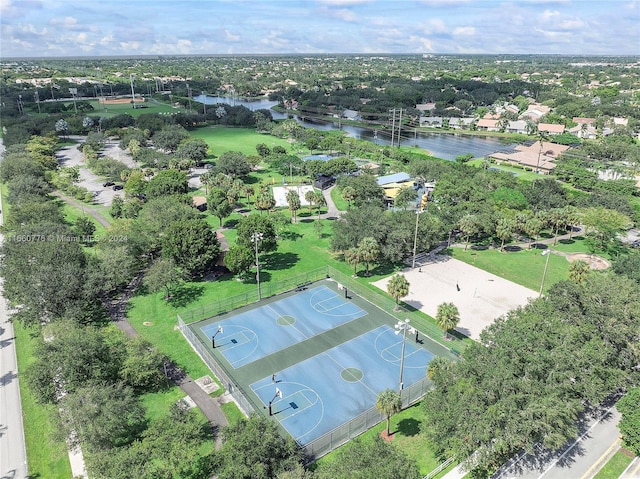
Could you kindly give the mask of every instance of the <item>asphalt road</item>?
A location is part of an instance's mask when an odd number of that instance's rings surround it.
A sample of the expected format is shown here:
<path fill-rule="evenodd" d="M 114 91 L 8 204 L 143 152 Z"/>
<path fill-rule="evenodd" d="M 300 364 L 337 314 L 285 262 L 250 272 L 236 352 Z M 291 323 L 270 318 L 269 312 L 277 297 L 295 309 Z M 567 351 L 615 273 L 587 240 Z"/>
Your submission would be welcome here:
<path fill-rule="evenodd" d="M 18 381 L 18 372 L 13 325 L 9 320 L 9 314 L 7 305 L 2 293 L 3 281 L 0 277 L 0 475 L 0 479 L 23 479 L 28 477 L 26 454 L 20 393 Z M 0 225 L 3 221 L 1 197 L 0 199 Z M 0 245 L 5 238 L 0 233 Z M 0 157 L 3 150 L 2 144 L 0 142 Z"/>

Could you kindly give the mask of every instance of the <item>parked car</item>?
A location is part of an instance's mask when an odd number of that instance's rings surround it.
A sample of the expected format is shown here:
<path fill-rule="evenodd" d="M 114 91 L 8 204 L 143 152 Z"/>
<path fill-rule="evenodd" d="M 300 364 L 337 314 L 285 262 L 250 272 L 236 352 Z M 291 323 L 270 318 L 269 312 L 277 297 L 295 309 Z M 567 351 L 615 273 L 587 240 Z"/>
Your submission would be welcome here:
<path fill-rule="evenodd" d="M 113 188 L 114 191 L 121 190 L 123 189 L 123 185 L 119 185 L 115 184 L 114 183 Z"/>
<path fill-rule="evenodd" d="M 103 187 L 107 187 L 114 186 L 115 184 L 114 182 L 108 181 L 103 184 Z"/>

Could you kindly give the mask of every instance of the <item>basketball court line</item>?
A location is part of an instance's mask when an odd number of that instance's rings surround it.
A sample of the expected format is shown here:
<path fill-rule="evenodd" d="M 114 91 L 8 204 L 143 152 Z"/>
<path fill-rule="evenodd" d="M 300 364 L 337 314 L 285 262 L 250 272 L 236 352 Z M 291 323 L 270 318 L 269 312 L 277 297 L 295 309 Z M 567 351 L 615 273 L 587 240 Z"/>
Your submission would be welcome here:
<path fill-rule="evenodd" d="M 265 309 L 267 309 L 274 313 L 276 315 L 275 319 L 276 323 L 276 325 L 283 327 L 285 327 L 285 326 L 282 325 L 278 325 L 277 322 L 278 318 L 284 316 L 275 310 L 268 304 L 269 305 L 265 305 Z M 301 331 L 297 328 L 296 329 L 295 323 L 293 323 L 286 325 L 286 327 L 288 327 L 290 327 L 300 334 L 300 336 L 305 339 L 309 338 Z M 291 314 L 287 315 L 293 317 L 296 321 L 297 323 L 298 319 L 296 317 Z"/>
<path fill-rule="evenodd" d="M 288 407 L 276 411 L 272 414 L 283 426 L 287 431 L 290 430 L 283 425 L 287 421 L 294 418 L 300 414 L 319 405 L 319 416 L 315 424 L 305 432 L 296 436 L 295 439 L 298 440 L 305 436 L 312 433 L 323 421 L 325 412 L 324 404 L 320 396 L 316 390 L 302 383 L 285 381 L 279 384 L 279 388 L 283 393 L 283 398 L 273 402 L 271 407 L 277 407 L 280 405 L 289 403 Z M 286 396 L 284 392 L 287 385 L 299 386 L 300 388 Z M 298 406 L 293 412 L 283 417 L 279 415 L 288 410 L 292 402 Z M 301 407 L 295 402 L 296 396 L 304 398 L 307 404 Z M 256 394 L 262 389 L 268 388 L 271 384 L 266 384 L 256 389 L 252 388 Z M 314 394 L 315 400 L 310 400 L 304 392 L 310 392 Z M 267 406 L 268 402 L 261 398 L 262 402 Z"/>
<path fill-rule="evenodd" d="M 362 378 L 353 382 L 361 383 L 361 384 L 364 388 L 368 390 L 375 396 L 377 396 L 377 393 L 370 388 L 364 381 L 365 377 L 366 377 L 365 373 L 361 368 L 357 368 L 361 370 L 363 375 Z M 352 366 L 345 366 L 335 359 L 329 354 L 326 351 L 321 355 L 325 355 L 342 369 L 341 370 L 347 369 L 347 368 Z"/>

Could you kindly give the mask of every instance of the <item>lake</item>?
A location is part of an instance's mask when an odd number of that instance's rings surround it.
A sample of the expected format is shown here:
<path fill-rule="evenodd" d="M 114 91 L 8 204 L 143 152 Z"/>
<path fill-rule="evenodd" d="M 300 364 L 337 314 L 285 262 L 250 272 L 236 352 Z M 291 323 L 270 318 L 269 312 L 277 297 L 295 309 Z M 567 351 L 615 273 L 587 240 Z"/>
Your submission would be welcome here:
<path fill-rule="evenodd" d="M 417 132 L 412 129 L 406 129 L 401 132 L 401 139 L 400 144 L 404 146 L 416 146 L 425 150 L 435 157 L 453 161 L 457 156 L 471 153 L 475 157 L 481 157 L 494 152 L 507 149 L 514 145 L 504 145 L 498 138 L 468 135 L 456 133 Z M 391 144 L 391 132 L 370 129 L 348 125 L 339 126 L 331 122 L 317 122 L 300 119 L 297 115 L 292 115 L 300 124 L 306 127 L 324 131 L 341 129 L 350 137 L 373 142 L 382 146 L 387 146 Z M 237 98 L 199 95 L 193 98 L 193 100 L 207 105 L 226 104 L 233 106 L 244 106 L 253 111 L 261 109 L 271 110 L 273 119 L 286 119 L 288 115 L 270 109 L 279 103 L 265 99 L 251 101 L 241 100 Z"/>

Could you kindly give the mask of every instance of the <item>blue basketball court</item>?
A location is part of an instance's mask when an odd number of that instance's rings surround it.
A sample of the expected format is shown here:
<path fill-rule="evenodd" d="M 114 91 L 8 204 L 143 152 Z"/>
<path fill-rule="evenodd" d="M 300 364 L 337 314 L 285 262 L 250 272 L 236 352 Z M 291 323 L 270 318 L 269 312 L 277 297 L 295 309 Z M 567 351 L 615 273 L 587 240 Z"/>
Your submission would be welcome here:
<path fill-rule="evenodd" d="M 215 348 L 220 351 L 233 368 L 238 368 L 295 344 L 368 314 L 352 302 L 344 299 L 328 287 L 322 285 L 300 293 L 214 323 L 210 323 L 200 328 L 209 341 L 214 336 Z"/>
<path fill-rule="evenodd" d="M 395 334 L 394 328 L 384 325 L 276 373 L 275 378 L 268 376 L 249 385 L 267 409 L 270 402 L 273 415 L 292 436 L 303 446 L 374 406 L 379 393 L 387 388 L 398 390 L 403 336 Z M 408 337 L 405 343 L 403 377 L 404 387 L 408 387 L 425 377 L 427 366 L 434 355 L 421 347 L 416 347 Z"/>

